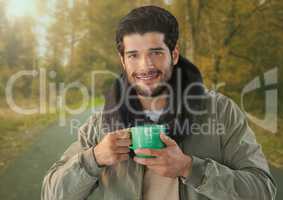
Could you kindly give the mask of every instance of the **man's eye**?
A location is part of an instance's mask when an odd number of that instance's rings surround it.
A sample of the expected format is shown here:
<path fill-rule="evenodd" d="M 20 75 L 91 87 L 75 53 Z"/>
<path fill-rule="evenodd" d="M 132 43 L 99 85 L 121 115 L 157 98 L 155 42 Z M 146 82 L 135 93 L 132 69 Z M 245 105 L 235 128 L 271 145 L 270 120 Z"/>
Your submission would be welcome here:
<path fill-rule="evenodd" d="M 162 52 L 156 51 L 152 53 L 155 55 L 162 55 Z"/>
<path fill-rule="evenodd" d="M 129 53 L 128 58 L 136 58 L 137 56 L 137 54 L 130 54 Z"/>

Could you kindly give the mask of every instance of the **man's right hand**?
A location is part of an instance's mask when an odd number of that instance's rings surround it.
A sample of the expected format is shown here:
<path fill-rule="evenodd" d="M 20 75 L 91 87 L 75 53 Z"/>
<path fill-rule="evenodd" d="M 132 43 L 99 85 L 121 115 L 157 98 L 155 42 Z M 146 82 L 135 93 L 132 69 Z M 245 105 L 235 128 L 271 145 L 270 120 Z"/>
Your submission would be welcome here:
<path fill-rule="evenodd" d="M 113 165 L 121 161 L 127 160 L 129 159 L 129 155 L 128 154 L 130 150 L 129 149 L 130 144 L 131 146 L 131 141 L 130 136 L 129 129 L 122 129 L 107 134 L 102 140 L 99 144 L 94 147 L 94 152 L 96 160 L 98 165 L 104 165 L 108 166 Z"/>

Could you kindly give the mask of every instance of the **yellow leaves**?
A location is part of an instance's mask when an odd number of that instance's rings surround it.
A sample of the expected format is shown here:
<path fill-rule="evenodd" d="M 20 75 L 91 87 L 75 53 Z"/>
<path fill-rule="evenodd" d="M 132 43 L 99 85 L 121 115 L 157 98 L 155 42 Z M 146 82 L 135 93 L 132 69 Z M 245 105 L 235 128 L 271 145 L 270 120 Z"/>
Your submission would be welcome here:
<path fill-rule="evenodd" d="M 227 57 L 229 50 L 229 48 L 227 47 L 223 47 L 219 48 L 218 52 L 218 56 L 222 57 L 223 58 Z"/>

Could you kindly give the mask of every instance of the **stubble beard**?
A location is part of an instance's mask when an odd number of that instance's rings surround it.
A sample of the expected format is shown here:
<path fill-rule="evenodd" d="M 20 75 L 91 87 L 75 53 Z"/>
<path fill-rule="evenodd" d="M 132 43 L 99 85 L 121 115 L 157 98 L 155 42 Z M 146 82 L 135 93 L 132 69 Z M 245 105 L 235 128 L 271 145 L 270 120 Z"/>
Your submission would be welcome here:
<path fill-rule="evenodd" d="M 148 90 L 136 84 L 131 81 L 130 80 L 128 76 L 129 76 L 127 72 L 125 70 L 125 73 L 129 82 L 134 90 L 136 91 L 137 95 L 139 95 L 143 97 L 156 97 L 161 95 L 167 92 L 168 92 L 168 83 L 171 78 L 173 70 L 173 62 L 171 59 L 170 67 L 168 71 L 167 70 L 163 76 L 163 80 L 160 81 L 155 88 L 151 90 L 149 88 Z"/>

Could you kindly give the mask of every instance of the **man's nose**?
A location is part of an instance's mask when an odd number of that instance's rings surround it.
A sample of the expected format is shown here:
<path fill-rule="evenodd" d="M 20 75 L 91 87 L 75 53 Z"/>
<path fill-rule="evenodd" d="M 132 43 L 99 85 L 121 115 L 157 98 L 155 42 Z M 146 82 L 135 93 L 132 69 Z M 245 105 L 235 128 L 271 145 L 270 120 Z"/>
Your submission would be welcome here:
<path fill-rule="evenodd" d="M 153 63 L 151 57 L 149 55 L 145 54 L 146 55 L 141 56 L 140 63 L 140 67 L 147 69 L 153 66 Z"/>

